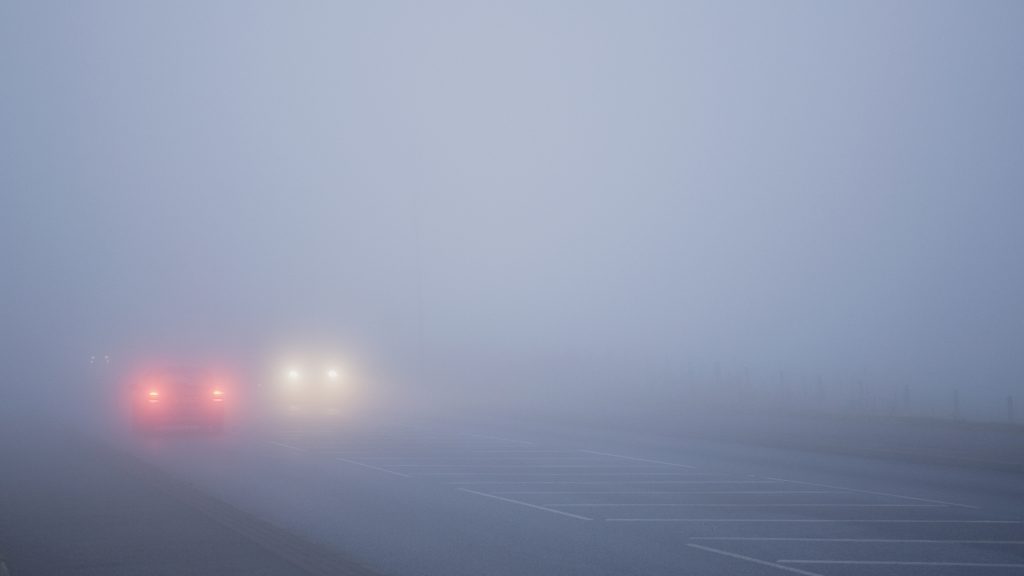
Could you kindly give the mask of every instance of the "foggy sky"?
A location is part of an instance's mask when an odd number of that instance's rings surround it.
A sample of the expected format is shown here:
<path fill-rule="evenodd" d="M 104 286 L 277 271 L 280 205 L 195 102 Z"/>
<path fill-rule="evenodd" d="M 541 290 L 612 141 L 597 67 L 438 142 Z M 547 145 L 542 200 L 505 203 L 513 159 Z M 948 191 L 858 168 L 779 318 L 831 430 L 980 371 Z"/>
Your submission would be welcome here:
<path fill-rule="evenodd" d="M 86 354 L 208 349 L 256 355 L 283 342 L 325 339 L 407 377 L 410 384 L 442 387 L 461 378 L 485 392 L 533 377 L 582 387 L 612 385 L 720 369 L 766 379 L 785 373 L 1005 393 L 1024 393 L 1024 4 L 1016 2 L 917 2 L 10 2 L 0 4 L 0 206 L 2 343 L 8 360 L 71 365 Z"/>

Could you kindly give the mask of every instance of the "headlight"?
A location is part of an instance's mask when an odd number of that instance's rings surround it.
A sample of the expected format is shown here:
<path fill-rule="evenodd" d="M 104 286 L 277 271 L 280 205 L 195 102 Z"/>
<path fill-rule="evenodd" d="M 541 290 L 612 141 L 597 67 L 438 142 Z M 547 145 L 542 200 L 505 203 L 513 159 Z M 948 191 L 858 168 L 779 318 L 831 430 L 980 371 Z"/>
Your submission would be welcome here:
<path fill-rule="evenodd" d="M 331 380 L 337 380 L 339 376 L 339 374 L 337 370 L 331 369 L 327 371 L 327 377 Z"/>
<path fill-rule="evenodd" d="M 300 379 L 301 375 L 299 371 L 295 369 L 292 369 L 287 371 L 287 378 L 292 381 L 296 381 Z"/>

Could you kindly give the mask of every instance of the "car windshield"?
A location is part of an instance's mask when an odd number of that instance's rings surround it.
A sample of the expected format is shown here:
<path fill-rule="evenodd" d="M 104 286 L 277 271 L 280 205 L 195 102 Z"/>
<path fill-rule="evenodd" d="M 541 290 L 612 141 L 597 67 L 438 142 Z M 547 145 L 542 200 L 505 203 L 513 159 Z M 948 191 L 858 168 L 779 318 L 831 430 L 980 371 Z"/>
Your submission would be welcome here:
<path fill-rule="evenodd" d="M 0 576 L 56 575 L 739 576 L 1024 575 L 1024 0 L 305 0 L 79 1 L 1 0 L 0 13 Z"/>

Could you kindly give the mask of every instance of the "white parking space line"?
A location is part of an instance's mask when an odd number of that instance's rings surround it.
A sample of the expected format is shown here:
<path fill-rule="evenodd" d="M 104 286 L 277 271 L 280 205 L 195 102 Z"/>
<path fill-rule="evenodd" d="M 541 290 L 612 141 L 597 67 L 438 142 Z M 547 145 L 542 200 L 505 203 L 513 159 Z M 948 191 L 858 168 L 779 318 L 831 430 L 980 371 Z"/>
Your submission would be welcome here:
<path fill-rule="evenodd" d="M 481 434 L 467 434 L 467 436 L 484 439 L 494 440 L 511 443 L 522 445 L 534 445 L 534 442 L 512 439 L 496 436 L 487 435 Z"/>
<path fill-rule="evenodd" d="M 749 504 L 743 503 L 546 503 L 547 506 L 600 507 L 670 507 L 693 508 L 742 508 L 746 509 L 779 508 L 882 508 L 888 509 L 893 508 L 904 509 L 911 508 L 915 509 L 926 508 L 947 508 L 942 505 L 920 504 L 874 504 L 862 503 L 840 504 L 818 503 L 771 503 L 761 504 L 753 503 Z"/>
<path fill-rule="evenodd" d="M 647 476 L 670 477 L 691 476 L 685 473 L 641 472 L 517 472 L 513 471 L 499 472 L 482 472 L 460 471 L 458 472 L 411 472 L 418 476 L 522 476 L 555 477 L 565 476 L 574 477 L 584 475 L 588 477 L 627 477 Z M 705 476 L 703 473 L 698 476 Z M 532 467 L 523 467 L 527 469 Z"/>
<path fill-rule="evenodd" d="M 905 539 L 855 538 L 815 538 L 793 537 L 691 537 L 691 540 L 710 541 L 737 541 L 760 542 L 810 542 L 833 543 L 865 543 L 928 544 L 971 545 L 1024 545 L 1024 540 L 981 540 Z"/>
<path fill-rule="evenodd" d="M 664 484 L 697 485 L 740 484 L 775 484 L 775 481 L 749 480 L 618 480 L 608 479 L 610 480 L 556 481 L 534 481 L 530 480 L 522 481 L 487 480 L 454 482 L 448 482 L 452 484 L 482 484 L 531 485 L 535 484 L 542 485 L 552 484 L 565 485 L 587 485 L 610 484 Z"/>
<path fill-rule="evenodd" d="M 977 506 L 951 502 L 897 494 L 865 490 L 846 487 L 809 482 L 770 477 L 764 477 L 765 479 L 774 480 L 780 482 L 827 488 L 880 496 L 897 498 L 950 506 L 973 509 L 977 509 Z"/>
<path fill-rule="evenodd" d="M 385 443 L 367 442 L 365 443 L 332 443 L 331 448 L 347 451 L 368 451 L 378 453 L 389 450 L 396 451 L 400 450 L 417 451 L 429 450 L 463 454 L 477 452 L 503 452 L 509 448 L 493 448 L 483 445 L 476 444 L 427 442 L 391 442 Z"/>
<path fill-rule="evenodd" d="M 465 488 L 460 488 L 460 490 L 470 493 L 510 503 L 545 511 L 556 514 L 582 520 L 592 520 L 592 518 L 566 512 L 518 500 L 478 491 L 472 490 Z"/>
<path fill-rule="evenodd" d="M 698 491 L 575 491 L 532 490 L 528 491 L 495 491 L 494 494 L 525 494 L 548 495 L 735 495 L 764 495 L 787 494 L 844 494 L 844 491 L 832 491 L 818 490 L 806 491 L 800 490 L 796 491 L 784 490 L 775 491 L 771 490 L 736 491 L 732 490 Z"/>
<path fill-rule="evenodd" d="M 417 463 L 415 464 L 390 464 L 394 467 L 411 468 L 474 468 L 510 470 L 523 469 L 578 469 L 585 473 L 586 469 L 606 469 L 628 471 L 633 471 L 637 473 L 645 473 L 649 470 L 634 468 L 628 465 L 590 464 L 477 464 L 439 464 Z M 695 473 L 674 472 L 675 475 L 691 475 Z M 697 473 L 703 476 L 710 475 L 706 473 Z M 663 469 L 655 469 L 649 472 L 655 472 Z"/>
<path fill-rule="evenodd" d="M 664 461 L 629 456 L 618 454 L 594 451 L 590 450 L 581 450 L 581 452 L 598 455 L 618 458 L 642 462 L 652 463 L 661 465 L 693 469 L 697 467 L 695 466 Z"/>
<path fill-rule="evenodd" d="M 973 509 L 977 506 L 920 497 L 768 476 L 710 471 L 708 467 L 592 450 L 553 449 L 527 441 L 481 434 L 436 435 L 415 434 L 405 437 L 349 438 L 349 442 L 334 443 L 311 436 L 277 436 L 281 441 L 267 441 L 280 448 L 334 458 L 343 463 L 464 492 L 505 503 L 493 506 L 495 514 L 514 515 L 513 505 L 583 521 L 615 523 L 622 530 L 684 531 L 703 535 L 683 539 L 689 548 L 717 555 L 727 568 L 757 570 L 816 576 L 839 570 L 912 570 L 948 570 L 1022 569 L 1024 562 L 1008 554 L 962 554 L 954 546 L 991 546 L 993 551 L 1020 552 L 1024 539 L 991 540 L 963 539 L 972 537 L 1021 538 L 1013 526 L 1024 526 L 1020 519 L 953 519 L 949 516 L 978 516 L 948 507 Z M 824 538 L 816 535 L 872 536 L 872 524 L 879 530 L 897 530 L 903 538 Z M 805 534 L 812 537 L 755 536 L 756 534 Z M 812 559 L 816 556 L 858 558 L 863 560 Z M 895 556 L 909 561 L 871 559 Z M 831 549 L 865 554 L 828 553 Z M 881 520 L 848 516 L 884 516 Z M 947 535 L 961 540 L 930 539 Z M 903 551 L 920 551 L 909 558 Z M 755 553 L 759 558 L 729 550 Z M 950 561 L 911 561 L 916 558 Z M 973 561 L 992 559 L 993 563 Z"/>
<path fill-rule="evenodd" d="M 349 459 L 338 457 L 336 457 L 337 460 L 351 464 L 379 471 L 398 476 L 406 478 L 412 478 L 409 475 L 384 468 Z"/>
<path fill-rule="evenodd" d="M 501 463 L 527 461 L 536 461 L 540 463 L 564 462 L 577 463 L 608 463 L 607 459 L 590 456 L 568 456 L 557 454 L 505 454 L 472 456 L 458 455 L 442 455 L 416 456 L 367 456 L 367 459 L 380 460 L 399 460 L 414 463 L 434 463 L 455 465 L 468 463 L 487 462 Z"/>
<path fill-rule="evenodd" d="M 912 566 L 990 568 L 1024 568 L 1024 563 L 985 563 L 963 562 L 940 562 L 918 561 L 896 561 L 852 560 L 815 560 L 782 559 L 775 561 L 780 564 L 815 565 L 851 565 L 874 566 Z"/>
<path fill-rule="evenodd" d="M 822 576 L 821 574 L 800 569 L 789 566 L 782 565 L 748 556 L 698 544 L 688 543 L 687 546 L 720 555 L 733 558 L 760 565 L 771 567 L 780 570 L 792 573 L 801 574 L 805 576 Z"/>
<path fill-rule="evenodd" d="M 811 519 L 805 518 L 783 519 L 761 518 L 744 519 L 738 518 L 606 518 L 605 521 L 616 522 L 665 522 L 670 523 L 674 522 L 683 523 L 689 522 L 700 523 L 833 523 L 842 524 L 847 523 L 854 524 L 858 523 L 865 524 L 958 524 L 973 525 L 978 524 L 1001 525 L 1021 525 L 1020 520 L 959 520 L 937 519 L 933 520 L 915 519 Z"/>
<path fill-rule="evenodd" d="M 522 449 L 477 449 L 437 451 L 427 445 L 424 450 L 413 452 L 405 452 L 386 450 L 367 450 L 357 451 L 349 449 L 337 452 L 342 455 L 346 454 L 361 455 L 371 459 L 390 460 L 407 460 L 411 462 L 421 461 L 446 460 L 473 461 L 480 460 L 505 460 L 531 458 L 550 459 L 572 459 L 596 461 L 595 457 L 587 456 L 576 456 L 560 451 L 528 450 Z"/>
<path fill-rule="evenodd" d="M 307 450 L 303 448 L 284 443 L 275 441 L 267 441 L 267 443 L 288 449 L 295 451 L 302 452 L 306 452 Z"/>

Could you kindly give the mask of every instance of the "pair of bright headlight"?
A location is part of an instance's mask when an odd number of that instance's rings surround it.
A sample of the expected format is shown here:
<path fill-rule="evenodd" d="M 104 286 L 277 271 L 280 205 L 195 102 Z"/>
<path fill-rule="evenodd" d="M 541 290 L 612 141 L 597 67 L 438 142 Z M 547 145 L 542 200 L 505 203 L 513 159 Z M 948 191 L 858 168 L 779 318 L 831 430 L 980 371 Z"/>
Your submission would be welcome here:
<path fill-rule="evenodd" d="M 286 373 L 287 379 L 291 381 L 298 381 L 302 379 L 302 373 L 297 369 L 289 369 Z M 334 381 L 340 379 L 340 374 L 338 370 L 334 369 L 328 369 L 325 372 L 326 379 Z"/>

